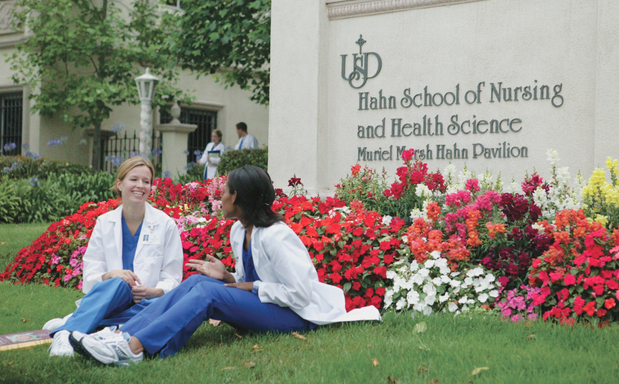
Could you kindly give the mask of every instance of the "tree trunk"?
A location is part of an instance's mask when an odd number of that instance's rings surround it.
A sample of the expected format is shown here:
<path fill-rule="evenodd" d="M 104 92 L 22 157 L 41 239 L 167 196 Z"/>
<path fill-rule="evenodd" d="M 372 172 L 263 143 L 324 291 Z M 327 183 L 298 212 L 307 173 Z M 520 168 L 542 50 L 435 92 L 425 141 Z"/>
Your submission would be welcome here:
<path fill-rule="evenodd" d="M 94 171 L 98 171 L 102 170 L 102 151 L 101 128 L 101 123 L 97 123 L 94 127 L 93 148 L 93 160 L 92 164 Z"/>

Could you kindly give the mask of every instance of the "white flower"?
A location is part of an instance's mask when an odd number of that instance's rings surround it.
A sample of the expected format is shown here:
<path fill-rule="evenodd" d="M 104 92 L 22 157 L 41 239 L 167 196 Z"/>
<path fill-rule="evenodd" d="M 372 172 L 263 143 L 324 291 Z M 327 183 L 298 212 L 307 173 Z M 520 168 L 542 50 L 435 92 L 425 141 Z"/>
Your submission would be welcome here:
<path fill-rule="evenodd" d="M 489 292 L 489 296 L 494 298 L 498 297 L 499 293 L 498 290 L 493 290 Z"/>
<path fill-rule="evenodd" d="M 420 286 L 425 281 L 424 277 L 420 275 L 418 273 L 413 275 L 412 275 L 408 282 L 411 282 L 411 284 Z"/>
<path fill-rule="evenodd" d="M 429 275 L 429 270 L 425 268 L 423 268 L 418 271 L 418 274 L 424 278 L 428 277 Z"/>
<path fill-rule="evenodd" d="M 440 280 L 445 284 L 450 284 L 452 280 L 450 279 L 448 275 L 444 274 L 440 276 Z M 437 284 L 435 285 L 439 285 L 441 284 Z"/>
<path fill-rule="evenodd" d="M 537 223 L 533 224 L 530 226 L 534 229 L 537 229 L 538 231 L 543 232 L 544 230 L 544 226 Z"/>
<path fill-rule="evenodd" d="M 478 296 L 478 298 L 479 302 L 484 303 L 486 302 L 488 298 L 488 294 L 484 293 L 483 293 Z"/>
<path fill-rule="evenodd" d="M 436 299 L 436 296 L 434 295 L 427 295 L 424 300 L 425 304 L 429 306 L 431 306 L 435 303 Z"/>
<path fill-rule="evenodd" d="M 390 224 L 393 218 L 391 216 L 387 215 L 385 216 L 383 216 L 382 222 L 383 226 L 384 224 L 385 226 Z"/>
<path fill-rule="evenodd" d="M 428 259 L 424 264 L 424 268 L 429 268 L 427 269 L 434 267 L 435 263 L 435 261 L 431 259 Z"/>
<path fill-rule="evenodd" d="M 431 196 L 431 192 L 429 188 L 424 184 L 418 184 L 416 187 L 415 194 L 419 197 L 423 198 L 425 196 Z"/>
<path fill-rule="evenodd" d="M 402 282 L 400 282 L 400 286 L 404 289 L 409 290 L 413 289 L 414 283 L 415 285 L 415 280 L 413 279 L 410 279 L 406 280 L 402 280 Z M 419 284 L 418 282 L 417 284 Z M 422 281 L 423 283 L 423 280 Z"/>
<path fill-rule="evenodd" d="M 432 284 L 434 284 L 436 286 L 440 286 L 443 282 L 444 281 L 440 278 L 442 277 L 437 277 L 431 280 Z"/>
<path fill-rule="evenodd" d="M 461 283 L 461 281 L 457 280 L 453 279 L 455 280 L 451 280 L 451 283 L 450 283 L 452 287 L 460 287 Z"/>
<path fill-rule="evenodd" d="M 547 152 L 547 161 L 549 161 L 553 167 L 556 166 L 559 160 L 558 153 L 555 149 L 549 149 Z"/>
<path fill-rule="evenodd" d="M 438 260 L 442 259 L 440 255 L 440 251 L 434 251 L 429 254 L 435 259 Z"/>
<path fill-rule="evenodd" d="M 439 296 L 439 300 L 441 304 L 442 303 L 449 299 L 449 294 L 448 292 L 443 295 Z"/>
<path fill-rule="evenodd" d="M 432 314 L 432 308 L 428 306 L 428 307 L 423 308 L 423 309 L 422 313 L 426 316 L 428 316 Z"/>
<path fill-rule="evenodd" d="M 386 275 L 387 278 L 393 280 L 394 280 L 394 279 L 397 275 L 395 271 L 391 270 L 387 270 Z"/>
<path fill-rule="evenodd" d="M 474 277 L 479 276 L 483 274 L 483 270 L 481 267 L 477 267 L 468 271 L 466 274 L 467 276 Z"/>
<path fill-rule="evenodd" d="M 453 313 L 454 312 L 458 309 L 458 305 L 454 302 L 450 302 L 447 307 L 449 311 Z"/>
<path fill-rule="evenodd" d="M 433 284 L 429 283 L 429 284 L 424 285 L 422 291 L 428 295 L 436 296 L 436 288 Z"/>
<path fill-rule="evenodd" d="M 419 269 L 419 265 L 415 259 L 410 265 L 410 271 L 413 272 L 417 271 Z"/>
<path fill-rule="evenodd" d="M 396 303 L 396 310 L 400 310 L 404 308 L 406 304 L 406 299 L 402 298 Z"/>
<path fill-rule="evenodd" d="M 404 234 L 401 238 L 404 243 L 407 243 L 408 241 L 408 237 L 405 235 Z"/>
<path fill-rule="evenodd" d="M 414 220 L 419 219 L 417 218 L 427 219 L 427 218 L 426 214 L 417 208 L 415 208 L 411 211 L 410 216 L 410 218 Z"/>
<path fill-rule="evenodd" d="M 394 291 L 389 289 L 385 293 L 385 308 L 388 308 L 392 303 L 392 302 Z"/>
<path fill-rule="evenodd" d="M 419 293 L 417 291 L 411 290 L 407 295 L 407 299 L 409 306 L 418 304 L 420 299 Z"/>

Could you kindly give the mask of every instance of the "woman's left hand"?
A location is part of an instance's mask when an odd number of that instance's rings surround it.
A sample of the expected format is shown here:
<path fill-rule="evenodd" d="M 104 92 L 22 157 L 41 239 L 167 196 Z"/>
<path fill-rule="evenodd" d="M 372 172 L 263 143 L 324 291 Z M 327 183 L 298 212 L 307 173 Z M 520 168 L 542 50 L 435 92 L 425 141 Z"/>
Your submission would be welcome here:
<path fill-rule="evenodd" d="M 164 294 L 163 289 L 144 286 L 137 286 L 137 285 L 132 288 L 132 292 L 134 299 L 134 303 L 140 303 L 144 299 L 149 299 L 162 296 Z"/>
<path fill-rule="evenodd" d="M 251 292 L 253 288 L 253 282 L 243 282 L 241 283 L 228 283 L 224 285 L 227 287 L 233 287 L 245 290 Z"/>

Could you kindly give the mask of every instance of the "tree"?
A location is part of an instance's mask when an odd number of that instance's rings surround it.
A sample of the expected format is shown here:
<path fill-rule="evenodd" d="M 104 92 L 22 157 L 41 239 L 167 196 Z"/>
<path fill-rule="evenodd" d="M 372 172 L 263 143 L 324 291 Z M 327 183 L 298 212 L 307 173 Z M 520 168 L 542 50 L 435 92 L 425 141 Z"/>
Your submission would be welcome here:
<path fill-rule="evenodd" d="M 175 96 L 183 100 L 189 99 L 180 90 L 174 87 L 178 74 L 175 69 L 177 62 L 171 52 L 170 37 L 174 26 L 162 21 L 156 5 L 149 0 L 135 0 L 132 4 L 121 9 L 116 2 L 105 0 L 17 0 L 15 13 L 16 21 L 15 27 L 21 29 L 25 27 L 31 32 L 25 42 L 17 45 L 15 53 L 9 57 L 11 68 L 17 72 L 13 77 L 14 82 L 28 84 L 34 91 L 30 96 L 34 103 L 32 110 L 46 116 L 60 116 L 74 128 L 94 127 L 95 135 L 93 154 L 93 167 L 101 170 L 101 123 L 109 117 L 113 107 L 127 103 L 135 104 L 139 102 L 134 78 L 142 72 L 144 67 L 150 67 L 161 79 L 153 105 L 161 105 L 165 103 L 164 97 Z"/>
<path fill-rule="evenodd" d="M 271 0 L 184 0 L 180 3 L 185 13 L 179 14 L 176 43 L 177 54 L 181 61 L 183 67 L 199 73 L 219 73 L 218 78 L 226 85 L 238 84 L 242 89 L 250 89 L 253 93 L 251 99 L 261 104 L 268 104 L 270 73 L 269 67 L 270 57 L 270 19 Z"/>

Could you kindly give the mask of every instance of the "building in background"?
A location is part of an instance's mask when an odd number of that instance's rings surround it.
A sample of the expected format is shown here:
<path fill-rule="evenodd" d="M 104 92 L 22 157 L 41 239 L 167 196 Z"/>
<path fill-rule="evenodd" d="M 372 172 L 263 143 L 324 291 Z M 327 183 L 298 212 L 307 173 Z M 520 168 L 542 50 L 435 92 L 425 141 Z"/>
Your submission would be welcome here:
<path fill-rule="evenodd" d="M 88 129 L 73 129 L 63 121 L 62 116 L 47 117 L 31 113 L 31 103 L 28 99 L 31 89 L 24 85 L 14 84 L 11 78 L 14 73 L 10 68 L 10 64 L 3 59 L 0 63 L 0 148 L 9 143 L 16 143 L 16 149 L 7 154 L 25 153 L 23 146 L 27 144 L 30 151 L 37 153 L 46 158 L 69 161 L 84 164 L 92 164 L 92 131 Z M 199 79 L 188 71 L 181 71 L 177 87 L 190 92 L 195 101 L 190 105 L 181 105 L 181 122 L 185 124 L 194 124 L 199 127 L 189 135 L 187 150 L 189 154 L 188 162 L 195 161 L 194 150 L 204 150 L 213 130 L 219 129 L 224 133 L 223 142 L 231 148 L 238 140 L 235 124 L 244 120 L 248 125 L 251 133 L 262 143 L 268 143 L 268 107 L 257 104 L 250 100 L 251 92 L 242 90 L 237 86 L 225 88 L 211 76 L 201 76 Z M 140 104 L 115 107 L 109 118 L 102 123 L 104 142 L 104 157 L 113 153 L 115 147 L 122 144 L 116 139 L 127 137 L 127 142 L 121 145 L 136 149 L 140 146 L 131 138 L 139 137 L 140 123 Z M 28 32 L 12 30 L 14 0 L 0 0 L 0 54 L 3 58 L 12 55 L 15 50 L 15 44 L 24 41 Z M 153 125 L 170 122 L 171 118 L 168 110 L 153 110 Z M 177 11 L 182 5 L 179 0 L 169 1 L 166 11 Z M 61 137 L 67 137 L 62 144 L 58 144 Z M 121 0 L 129 5 L 130 0 Z"/>

